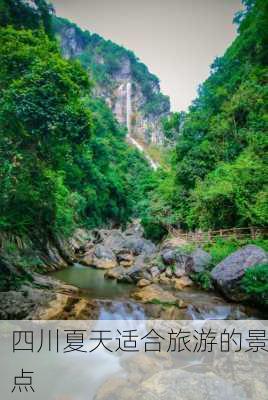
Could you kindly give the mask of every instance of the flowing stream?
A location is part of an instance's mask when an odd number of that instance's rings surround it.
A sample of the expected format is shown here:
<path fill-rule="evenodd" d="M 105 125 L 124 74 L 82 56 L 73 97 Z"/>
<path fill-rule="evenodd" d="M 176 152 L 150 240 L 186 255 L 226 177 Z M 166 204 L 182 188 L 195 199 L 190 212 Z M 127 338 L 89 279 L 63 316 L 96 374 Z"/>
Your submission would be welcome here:
<path fill-rule="evenodd" d="M 218 320 L 231 319 L 262 318 L 262 314 L 255 309 L 248 308 L 240 304 L 226 302 L 219 294 L 208 292 L 194 288 L 186 289 L 182 291 L 173 291 L 178 299 L 182 300 L 188 305 L 187 308 L 174 310 L 172 314 L 170 308 L 164 309 L 160 304 L 141 304 L 131 299 L 131 292 L 135 289 L 135 285 L 124 283 L 119 283 L 115 280 L 105 279 L 104 276 L 105 271 L 91 267 L 83 266 L 77 263 L 75 265 L 62 270 L 51 273 L 51 276 L 81 289 L 81 295 L 96 300 L 100 308 L 99 319 L 104 320 L 123 320 L 130 319 L 134 320 L 149 319 L 191 319 L 195 320 L 202 319 L 216 319 Z M 165 290 L 172 290 L 169 287 Z"/>
<path fill-rule="evenodd" d="M 148 321 L 145 319 L 173 319 L 168 315 L 159 314 L 160 304 L 141 304 L 130 299 L 135 286 L 130 284 L 117 283 L 116 281 L 104 279 L 104 271 L 76 264 L 61 271 L 53 272 L 51 276 L 81 288 L 81 296 L 87 296 L 96 300 L 100 309 L 99 320 L 95 322 L 94 329 L 113 329 L 115 323 L 117 329 L 132 329 L 141 332 L 146 331 Z M 113 377 L 125 377 L 132 373 L 135 378 L 141 367 L 134 362 L 136 353 L 124 354 L 110 353 L 101 348 L 98 353 L 93 352 L 90 356 L 86 356 L 82 353 L 70 353 L 68 363 L 64 359 L 54 360 L 58 363 L 58 371 L 63 371 L 68 364 L 68 372 L 72 379 L 66 383 L 65 376 L 57 380 L 57 386 L 49 385 L 50 394 L 61 393 L 60 399 L 65 399 L 64 393 L 68 393 L 67 400 L 81 400 L 85 398 L 93 400 L 106 379 Z M 196 320 L 215 319 L 222 320 L 227 318 L 232 319 L 241 319 L 250 317 L 257 318 L 256 310 L 248 310 L 243 306 L 226 302 L 223 298 L 214 293 L 209 293 L 192 288 L 188 290 L 176 291 L 176 295 L 188 304 L 187 308 L 178 312 L 174 319 L 185 319 Z M 189 356 L 180 356 L 176 366 L 189 371 L 195 371 L 206 370 L 206 363 L 203 359 L 203 353 L 199 355 Z M 193 321 L 194 324 L 202 324 L 207 321 Z M 151 365 L 147 356 L 148 369 Z M 124 319 L 124 327 L 120 326 Z"/>
<path fill-rule="evenodd" d="M 81 295 L 96 300 L 100 308 L 99 319 L 104 320 L 120 320 L 134 319 L 132 320 L 146 319 L 146 315 L 142 305 L 130 299 L 130 293 L 135 287 L 135 285 L 123 283 L 118 283 L 114 280 L 104 278 L 105 271 L 100 269 L 96 269 L 92 267 L 86 267 L 77 263 L 75 265 L 59 271 L 53 272 L 50 276 L 77 287 L 81 289 Z"/>

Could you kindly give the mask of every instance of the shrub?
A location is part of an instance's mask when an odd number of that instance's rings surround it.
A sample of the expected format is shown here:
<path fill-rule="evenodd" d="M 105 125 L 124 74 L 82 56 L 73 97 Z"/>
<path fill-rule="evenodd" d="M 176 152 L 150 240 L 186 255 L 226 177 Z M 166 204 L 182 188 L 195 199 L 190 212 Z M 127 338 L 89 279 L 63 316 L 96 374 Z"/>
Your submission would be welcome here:
<path fill-rule="evenodd" d="M 191 279 L 196 283 L 203 289 L 206 291 L 212 290 L 214 286 L 213 285 L 212 279 L 211 275 L 209 271 L 203 271 L 203 272 L 192 274 L 191 275 Z"/>
<path fill-rule="evenodd" d="M 242 279 L 241 283 L 241 287 L 249 296 L 252 300 L 261 305 L 268 306 L 268 264 L 264 264 L 262 265 L 258 265 L 253 268 L 247 269 Z"/>
<path fill-rule="evenodd" d="M 268 251 L 268 239 L 260 239 L 252 240 L 251 238 L 243 239 L 244 240 L 233 238 L 224 239 L 222 238 L 217 238 L 215 243 L 209 243 L 206 245 L 204 247 L 206 251 L 210 252 L 212 259 L 212 266 L 214 266 L 220 262 L 225 258 L 243 246 L 250 244 L 253 244 L 262 248 L 266 251 Z"/>

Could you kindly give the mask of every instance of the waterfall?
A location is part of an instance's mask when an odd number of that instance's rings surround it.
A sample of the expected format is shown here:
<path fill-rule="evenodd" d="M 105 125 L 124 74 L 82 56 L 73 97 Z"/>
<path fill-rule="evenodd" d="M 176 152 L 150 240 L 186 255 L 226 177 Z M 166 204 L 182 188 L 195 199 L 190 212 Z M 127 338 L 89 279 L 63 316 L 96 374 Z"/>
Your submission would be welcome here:
<path fill-rule="evenodd" d="M 143 153 L 145 158 L 146 158 L 152 169 L 156 171 L 157 170 L 159 166 L 146 152 L 142 145 L 139 143 L 133 138 L 128 134 L 127 137 L 129 142 L 136 147 L 139 151 Z"/>
<path fill-rule="evenodd" d="M 127 82 L 126 87 L 126 123 L 128 132 L 127 137 L 130 143 L 136 147 L 141 153 L 142 151 L 144 155 L 153 170 L 157 170 L 159 166 L 146 152 L 142 145 L 136 141 L 132 136 L 131 138 L 131 116 L 132 112 L 131 93 L 131 82 Z"/>
<path fill-rule="evenodd" d="M 127 82 L 126 89 L 126 123 L 128 131 L 129 135 L 131 131 L 131 115 L 132 111 L 131 102 L 131 82 Z"/>

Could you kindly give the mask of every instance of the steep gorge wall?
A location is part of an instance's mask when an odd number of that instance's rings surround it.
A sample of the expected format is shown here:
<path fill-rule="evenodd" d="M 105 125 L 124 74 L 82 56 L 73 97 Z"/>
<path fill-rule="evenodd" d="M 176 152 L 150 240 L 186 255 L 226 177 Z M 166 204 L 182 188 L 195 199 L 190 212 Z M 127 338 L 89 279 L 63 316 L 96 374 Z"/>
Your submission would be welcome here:
<path fill-rule="evenodd" d="M 83 66 L 88 69 L 91 77 L 95 81 L 94 92 L 95 95 L 104 99 L 113 112 L 119 122 L 127 127 L 130 135 L 134 138 L 141 142 L 162 145 L 164 142 L 164 136 L 162 130 L 161 119 L 170 113 L 170 105 L 169 98 L 161 93 L 158 78 L 149 72 L 146 66 L 140 62 L 133 53 L 117 45 L 110 41 L 105 40 L 97 34 L 92 34 L 82 31 L 75 25 L 66 20 L 54 18 L 54 28 L 58 37 L 64 57 L 79 59 Z"/>

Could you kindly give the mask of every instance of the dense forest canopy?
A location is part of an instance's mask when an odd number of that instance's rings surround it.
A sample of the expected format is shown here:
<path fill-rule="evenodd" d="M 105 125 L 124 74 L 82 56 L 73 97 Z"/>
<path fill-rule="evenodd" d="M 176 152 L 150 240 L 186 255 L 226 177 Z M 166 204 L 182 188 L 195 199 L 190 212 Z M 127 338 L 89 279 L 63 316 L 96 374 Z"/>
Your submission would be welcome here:
<path fill-rule="evenodd" d="M 93 84 L 79 62 L 64 60 L 60 54 L 57 43 L 52 34 L 50 9 L 43 0 L 29 1 L 1 0 L 0 7 L 0 139 L 0 231 L 21 235 L 44 236 L 59 233 L 67 235 L 77 226 L 94 227 L 103 224 L 123 224 L 131 217 L 138 213 L 140 202 L 144 200 L 146 190 L 154 184 L 154 178 L 147 163 L 137 151 L 129 147 L 125 141 L 125 130 L 118 125 L 111 112 L 102 101 L 93 98 L 91 92 Z"/>
<path fill-rule="evenodd" d="M 45 30 L 46 34 L 52 37 L 52 21 L 51 17 L 53 9 L 45 0 L 0 0 L 0 25 L 3 26 L 13 25 L 14 27 L 19 29 L 23 28 L 35 30 L 41 29 Z"/>
<path fill-rule="evenodd" d="M 263 226 L 267 223 L 268 209 L 267 126 L 267 111 L 268 97 L 267 84 L 268 70 L 267 66 L 268 58 L 267 36 L 268 28 L 268 0 L 243 1 L 246 9 L 235 17 L 235 22 L 239 24 L 237 37 L 222 58 L 217 58 L 211 68 L 211 75 L 200 88 L 198 96 L 186 114 L 175 114 L 163 122 L 167 137 L 176 139 L 176 149 L 171 158 L 172 167 L 170 173 L 164 175 L 158 188 L 152 195 L 151 209 L 145 218 L 151 230 L 170 224 L 186 229 L 240 227 L 252 225 Z"/>
<path fill-rule="evenodd" d="M 77 224 L 92 227 L 103 224 L 124 224 L 131 216 L 141 216 L 148 235 L 156 239 L 165 234 L 167 225 L 173 225 L 186 229 L 207 229 L 254 225 L 265 226 L 268 217 L 267 186 L 267 62 L 268 0 L 244 0 L 245 10 L 234 17 L 238 27 L 238 36 L 222 57 L 216 59 L 211 68 L 211 75 L 199 90 L 198 96 L 187 113 L 174 113 L 163 121 L 167 142 L 176 144 L 169 156 L 169 166 L 155 174 L 151 172 L 143 157 L 125 143 L 125 131 L 116 121 L 104 102 L 93 97 L 94 80 L 109 85 L 111 71 L 116 71 L 125 53 L 132 60 L 134 73 L 147 97 L 145 110 L 158 112 L 158 105 L 166 104 L 151 91 L 148 79 L 159 85 L 158 79 L 130 52 L 96 35 L 79 30 L 82 42 L 88 51 L 82 53 L 78 61 L 62 59 L 55 35 L 70 22 L 55 17 L 45 0 L 0 0 L 0 201 L 0 231 L 20 234 L 57 232 L 69 234 Z M 105 62 L 99 64 L 91 54 L 89 47 L 97 44 L 99 55 Z M 88 79 L 88 67 L 92 80 Z"/>

